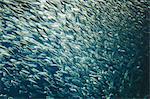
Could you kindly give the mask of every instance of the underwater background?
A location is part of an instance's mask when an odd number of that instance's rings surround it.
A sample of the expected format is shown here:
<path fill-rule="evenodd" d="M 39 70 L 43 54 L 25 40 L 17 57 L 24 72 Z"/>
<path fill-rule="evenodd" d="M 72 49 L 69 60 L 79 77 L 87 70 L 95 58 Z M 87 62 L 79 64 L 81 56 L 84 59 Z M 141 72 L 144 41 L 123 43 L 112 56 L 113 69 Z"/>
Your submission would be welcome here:
<path fill-rule="evenodd" d="M 0 0 L 0 99 L 138 99 L 148 99 L 149 95 L 149 16 L 149 4 L 148 0 Z"/>

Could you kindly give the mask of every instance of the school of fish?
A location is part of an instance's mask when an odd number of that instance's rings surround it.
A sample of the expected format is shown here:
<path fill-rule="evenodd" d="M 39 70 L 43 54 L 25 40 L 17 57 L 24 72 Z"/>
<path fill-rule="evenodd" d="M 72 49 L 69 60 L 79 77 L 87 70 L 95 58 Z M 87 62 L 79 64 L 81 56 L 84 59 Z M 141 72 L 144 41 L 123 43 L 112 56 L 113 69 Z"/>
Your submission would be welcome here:
<path fill-rule="evenodd" d="M 148 50 L 148 36 L 146 24 L 148 25 L 148 0 L 0 0 L 0 98 L 9 99 L 120 99 L 137 98 L 144 97 L 147 93 L 142 94 L 140 85 L 143 79 L 144 69 L 144 64 L 143 66 L 144 58 Z"/>

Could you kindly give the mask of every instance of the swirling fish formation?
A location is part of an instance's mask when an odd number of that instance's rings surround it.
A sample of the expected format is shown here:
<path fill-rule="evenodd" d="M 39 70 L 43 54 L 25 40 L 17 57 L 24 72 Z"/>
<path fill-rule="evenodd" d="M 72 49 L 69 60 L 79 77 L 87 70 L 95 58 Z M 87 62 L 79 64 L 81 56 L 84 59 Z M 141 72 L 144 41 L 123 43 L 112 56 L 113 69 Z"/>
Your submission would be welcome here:
<path fill-rule="evenodd" d="M 148 2 L 145 0 L 75 0 L 0 0 L 0 97 L 5 98 L 14 99 L 18 98 L 23 99 L 99 99 L 136 98 L 143 97 L 140 85 L 143 79 L 144 69 L 143 71 L 144 65 L 143 65 L 145 54 L 148 50 L 148 46 L 143 46 L 148 42 L 147 31 L 148 27 L 145 26 L 147 22 L 147 10 Z"/>

